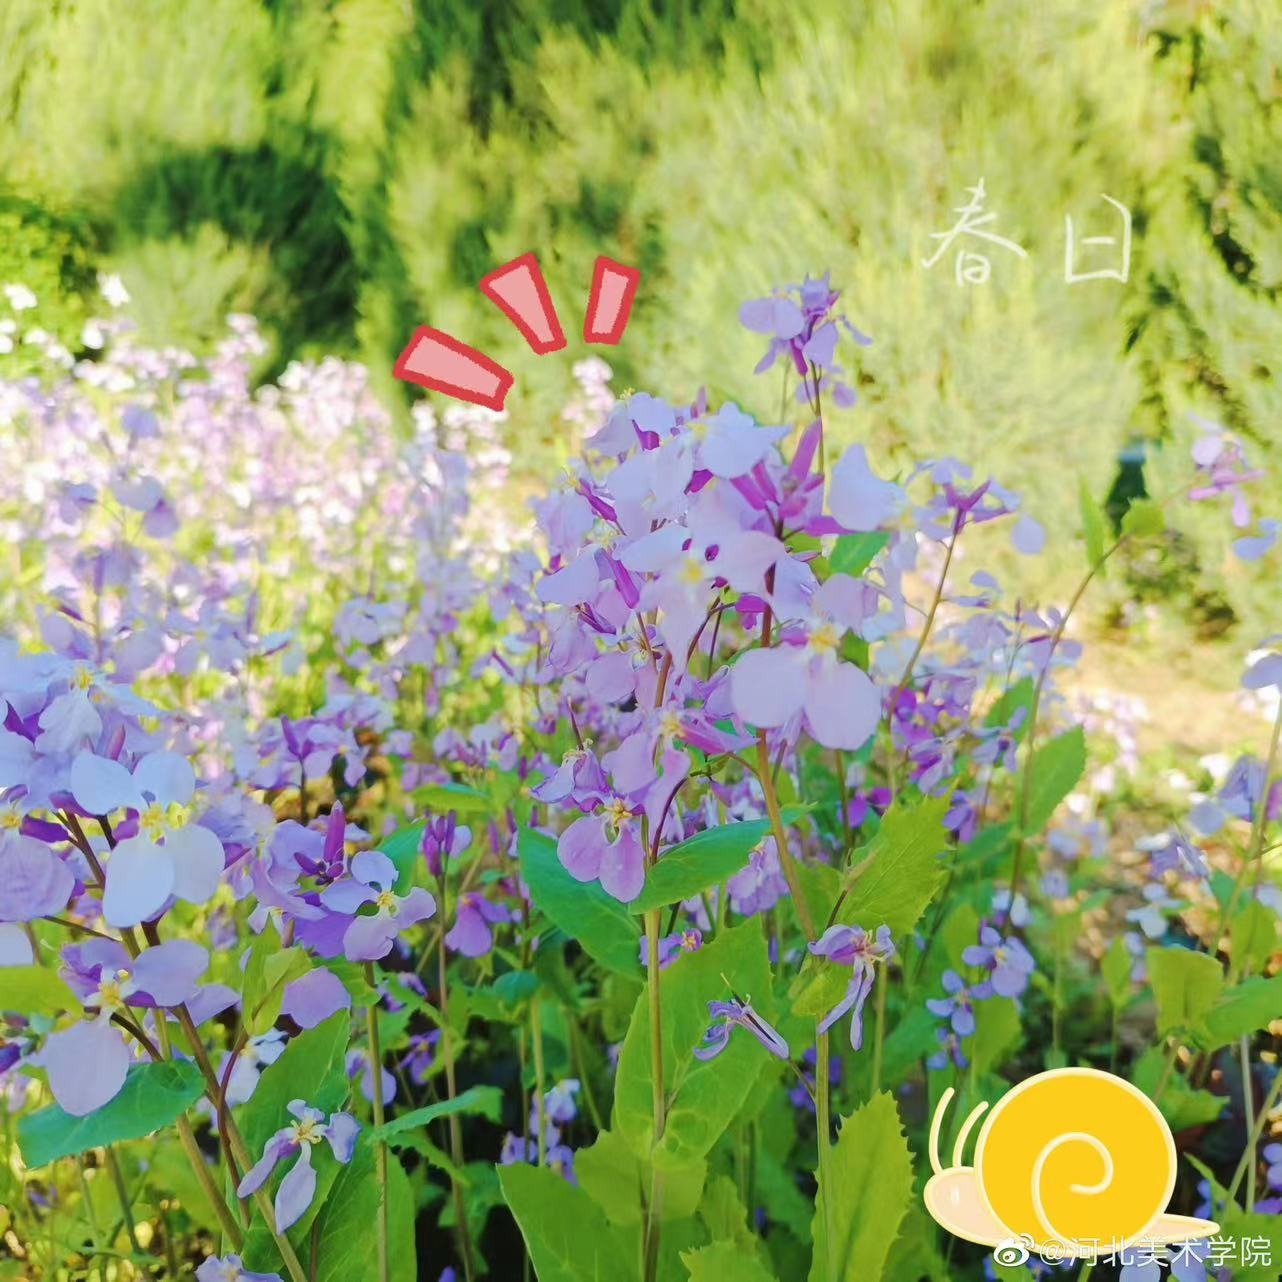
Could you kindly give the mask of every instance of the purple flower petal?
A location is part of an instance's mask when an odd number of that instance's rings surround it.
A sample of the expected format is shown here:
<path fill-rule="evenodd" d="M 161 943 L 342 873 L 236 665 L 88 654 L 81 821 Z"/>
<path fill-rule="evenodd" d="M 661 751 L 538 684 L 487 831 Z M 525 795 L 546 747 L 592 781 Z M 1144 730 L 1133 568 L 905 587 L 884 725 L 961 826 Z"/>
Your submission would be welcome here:
<path fill-rule="evenodd" d="M 264 1185 L 278 1163 L 296 1147 L 290 1138 L 291 1128 L 281 1128 L 265 1144 L 263 1153 L 259 1160 L 243 1177 L 237 1189 L 237 1197 L 244 1198 L 251 1196 Z"/>
<path fill-rule="evenodd" d="M 345 1112 L 336 1112 L 331 1117 L 326 1128 L 326 1137 L 336 1159 L 343 1164 L 350 1162 L 353 1154 L 357 1137 L 361 1128 L 359 1122 L 351 1115 Z"/>
<path fill-rule="evenodd" d="M 316 1173 L 311 1161 L 311 1145 L 306 1143 L 300 1146 L 298 1159 L 283 1179 L 277 1190 L 274 1206 L 278 1230 L 284 1232 L 301 1218 L 310 1205 L 316 1189 Z"/>
<path fill-rule="evenodd" d="M 854 665 L 827 657 L 812 663 L 804 704 L 808 728 L 815 739 L 826 747 L 851 750 L 859 749 L 874 733 L 881 714 L 881 699 L 877 688 L 863 671 Z"/>
<path fill-rule="evenodd" d="M 735 712 L 745 721 L 760 728 L 773 728 L 783 725 L 801 710 L 806 696 L 806 656 L 800 647 L 784 645 L 773 649 L 752 649 L 738 658 L 731 670 L 730 693 Z"/>
<path fill-rule="evenodd" d="M 106 868 L 106 885 L 103 900 L 103 914 L 108 924 L 118 928 L 133 927 L 156 916 L 170 896 L 175 880 L 174 863 L 166 852 L 147 837 L 137 836 L 120 842 L 111 855 Z"/>
<path fill-rule="evenodd" d="M 69 1115 L 82 1116 L 92 1113 L 113 1099 L 123 1087 L 131 1060 L 122 1033 L 104 1016 L 92 1021 L 84 1021 L 49 1036 L 37 1062 L 48 1074 L 50 1088 L 57 1102 Z"/>
<path fill-rule="evenodd" d="M 171 1007 L 184 1003 L 196 993 L 200 979 L 208 968 L 209 958 L 207 950 L 194 942 L 186 940 L 172 940 L 148 948 L 139 955 L 133 966 L 133 980 L 138 990 L 151 998 L 158 1006 Z"/>
<path fill-rule="evenodd" d="M 132 775 L 120 762 L 82 751 L 73 759 L 70 772 L 70 787 L 77 804 L 90 815 L 108 815 L 121 808 L 129 807 L 139 810 L 145 809 L 145 802 Z"/>
<path fill-rule="evenodd" d="M 288 984 L 285 989 L 282 1004 L 282 1012 L 305 1030 L 313 1028 L 338 1011 L 351 1009 L 351 995 L 339 978 L 326 968 L 320 966 Z"/>

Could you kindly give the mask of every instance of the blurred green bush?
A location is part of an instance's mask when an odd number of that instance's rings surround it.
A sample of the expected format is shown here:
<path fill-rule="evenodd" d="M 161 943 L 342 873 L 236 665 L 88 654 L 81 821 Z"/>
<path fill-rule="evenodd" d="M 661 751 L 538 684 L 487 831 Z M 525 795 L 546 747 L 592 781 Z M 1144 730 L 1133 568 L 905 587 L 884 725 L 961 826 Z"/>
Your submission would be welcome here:
<path fill-rule="evenodd" d="M 777 415 L 779 383 L 748 376 L 761 342 L 732 323 L 737 303 L 780 282 L 830 268 L 852 320 L 876 339 L 860 359 L 861 408 L 834 416 L 837 433 L 866 435 L 882 464 L 952 452 L 1009 481 L 1060 531 L 1074 522 L 1076 473 L 1103 498 L 1115 478 L 1117 450 L 1136 438 L 1184 452 L 1190 409 L 1220 420 L 1282 464 L 1274 364 L 1282 347 L 1282 30 L 1275 2 L 1078 5 L 1067 0 L 901 0 L 893 5 L 749 0 L 139 0 L 8 0 L 0 9 L 0 179 L 5 190 L 0 276 L 58 292 L 73 329 L 87 263 L 123 274 L 145 335 L 200 345 L 218 331 L 228 310 L 257 312 L 275 337 L 274 364 L 317 350 L 344 350 L 366 358 L 393 397 L 390 363 L 415 324 L 431 322 L 501 355 L 519 379 L 511 404 L 521 461 L 540 471 L 558 456 L 570 360 L 537 360 L 473 286 L 504 257 L 537 248 L 569 334 L 576 333 L 594 255 L 606 251 L 643 269 L 642 295 L 627 340 L 609 355 L 619 382 L 692 396 L 701 382 Z M 1106 192 L 1134 212 L 1135 243 L 1129 282 L 1064 282 L 1064 215 L 1089 221 Z M 928 272 L 921 264 L 981 176 L 996 230 L 1028 251 L 1024 260 L 995 249 L 988 284 L 958 288 L 948 256 Z M 1194 535 L 1185 570 L 1250 618 L 1252 577 L 1228 572 L 1219 514 Z"/>

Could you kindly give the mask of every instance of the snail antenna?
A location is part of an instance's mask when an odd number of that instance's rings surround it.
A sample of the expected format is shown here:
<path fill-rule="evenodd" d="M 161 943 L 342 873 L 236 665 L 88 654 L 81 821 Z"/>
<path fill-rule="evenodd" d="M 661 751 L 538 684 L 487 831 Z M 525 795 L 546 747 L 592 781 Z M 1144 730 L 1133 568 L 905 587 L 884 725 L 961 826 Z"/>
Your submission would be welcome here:
<path fill-rule="evenodd" d="M 939 1138 L 944 1115 L 955 1093 L 954 1088 L 948 1087 L 944 1092 L 940 1099 L 933 1116 L 929 1136 L 929 1157 L 932 1168 L 935 1174 L 940 1174 L 943 1170 L 939 1156 Z"/>
<path fill-rule="evenodd" d="M 987 1101 L 981 1101 L 971 1112 L 964 1121 L 954 1146 L 952 1158 L 953 1167 L 962 1166 L 965 1145 L 974 1126 L 982 1114 L 986 1111 L 989 1106 Z"/>

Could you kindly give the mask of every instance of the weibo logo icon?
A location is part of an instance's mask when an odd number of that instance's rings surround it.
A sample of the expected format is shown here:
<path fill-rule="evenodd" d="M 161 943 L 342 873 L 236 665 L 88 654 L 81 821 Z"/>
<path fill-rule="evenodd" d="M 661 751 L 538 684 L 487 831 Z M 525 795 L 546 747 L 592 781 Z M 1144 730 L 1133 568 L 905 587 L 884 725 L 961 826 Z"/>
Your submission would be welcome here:
<path fill-rule="evenodd" d="M 1163 1245 L 1214 1236 L 1220 1226 L 1204 1219 L 1170 1214 L 1165 1211 L 1176 1181 L 1176 1152 L 1170 1129 L 1156 1105 L 1135 1086 L 1112 1074 L 1089 1068 L 1063 1068 L 1039 1074 L 1011 1089 L 988 1114 L 976 1141 L 972 1166 L 961 1164 L 969 1135 L 989 1104 L 981 1102 L 964 1121 L 955 1143 L 950 1168 L 942 1168 L 937 1150 L 944 1116 L 954 1093 L 950 1087 L 941 1098 L 932 1121 L 929 1146 L 933 1174 L 923 1193 L 926 1209 L 940 1226 L 966 1241 L 997 1248 L 993 1255 L 1001 1264 L 1021 1264 L 1033 1251 L 1048 1259 L 1094 1256 L 1136 1244 Z"/>

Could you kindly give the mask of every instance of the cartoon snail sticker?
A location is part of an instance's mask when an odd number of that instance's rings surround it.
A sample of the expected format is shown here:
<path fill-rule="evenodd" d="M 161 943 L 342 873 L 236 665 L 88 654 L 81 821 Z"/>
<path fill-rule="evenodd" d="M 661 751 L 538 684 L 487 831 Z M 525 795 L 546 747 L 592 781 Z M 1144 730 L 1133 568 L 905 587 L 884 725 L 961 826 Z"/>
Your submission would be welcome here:
<path fill-rule="evenodd" d="M 1138 1088 L 1112 1074 L 1089 1068 L 1063 1068 L 1039 1074 L 1014 1087 L 991 1110 L 978 1134 L 972 1166 L 961 1165 L 967 1139 L 988 1103 L 981 1103 L 966 1117 L 954 1145 L 952 1167 L 942 1169 L 938 1149 L 943 1117 L 954 1093 L 950 1087 L 942 1096 L 931 1123 L 929 1150 L 933 1173 L 923 1193 L 926 1209 L 943 1228 L 965 1240 L 997 1248 L 1002 1263 L 1019 1263 L 1034 1251 L 1048 1258 L 1088 1257 L 1134 1244 L 1169 1244 L 1216 1235 L 1217 1223 L 1165 1212 L 1176 1178 L 1176 1152 L 1170 1129 L 1158 1109 Z"/>

